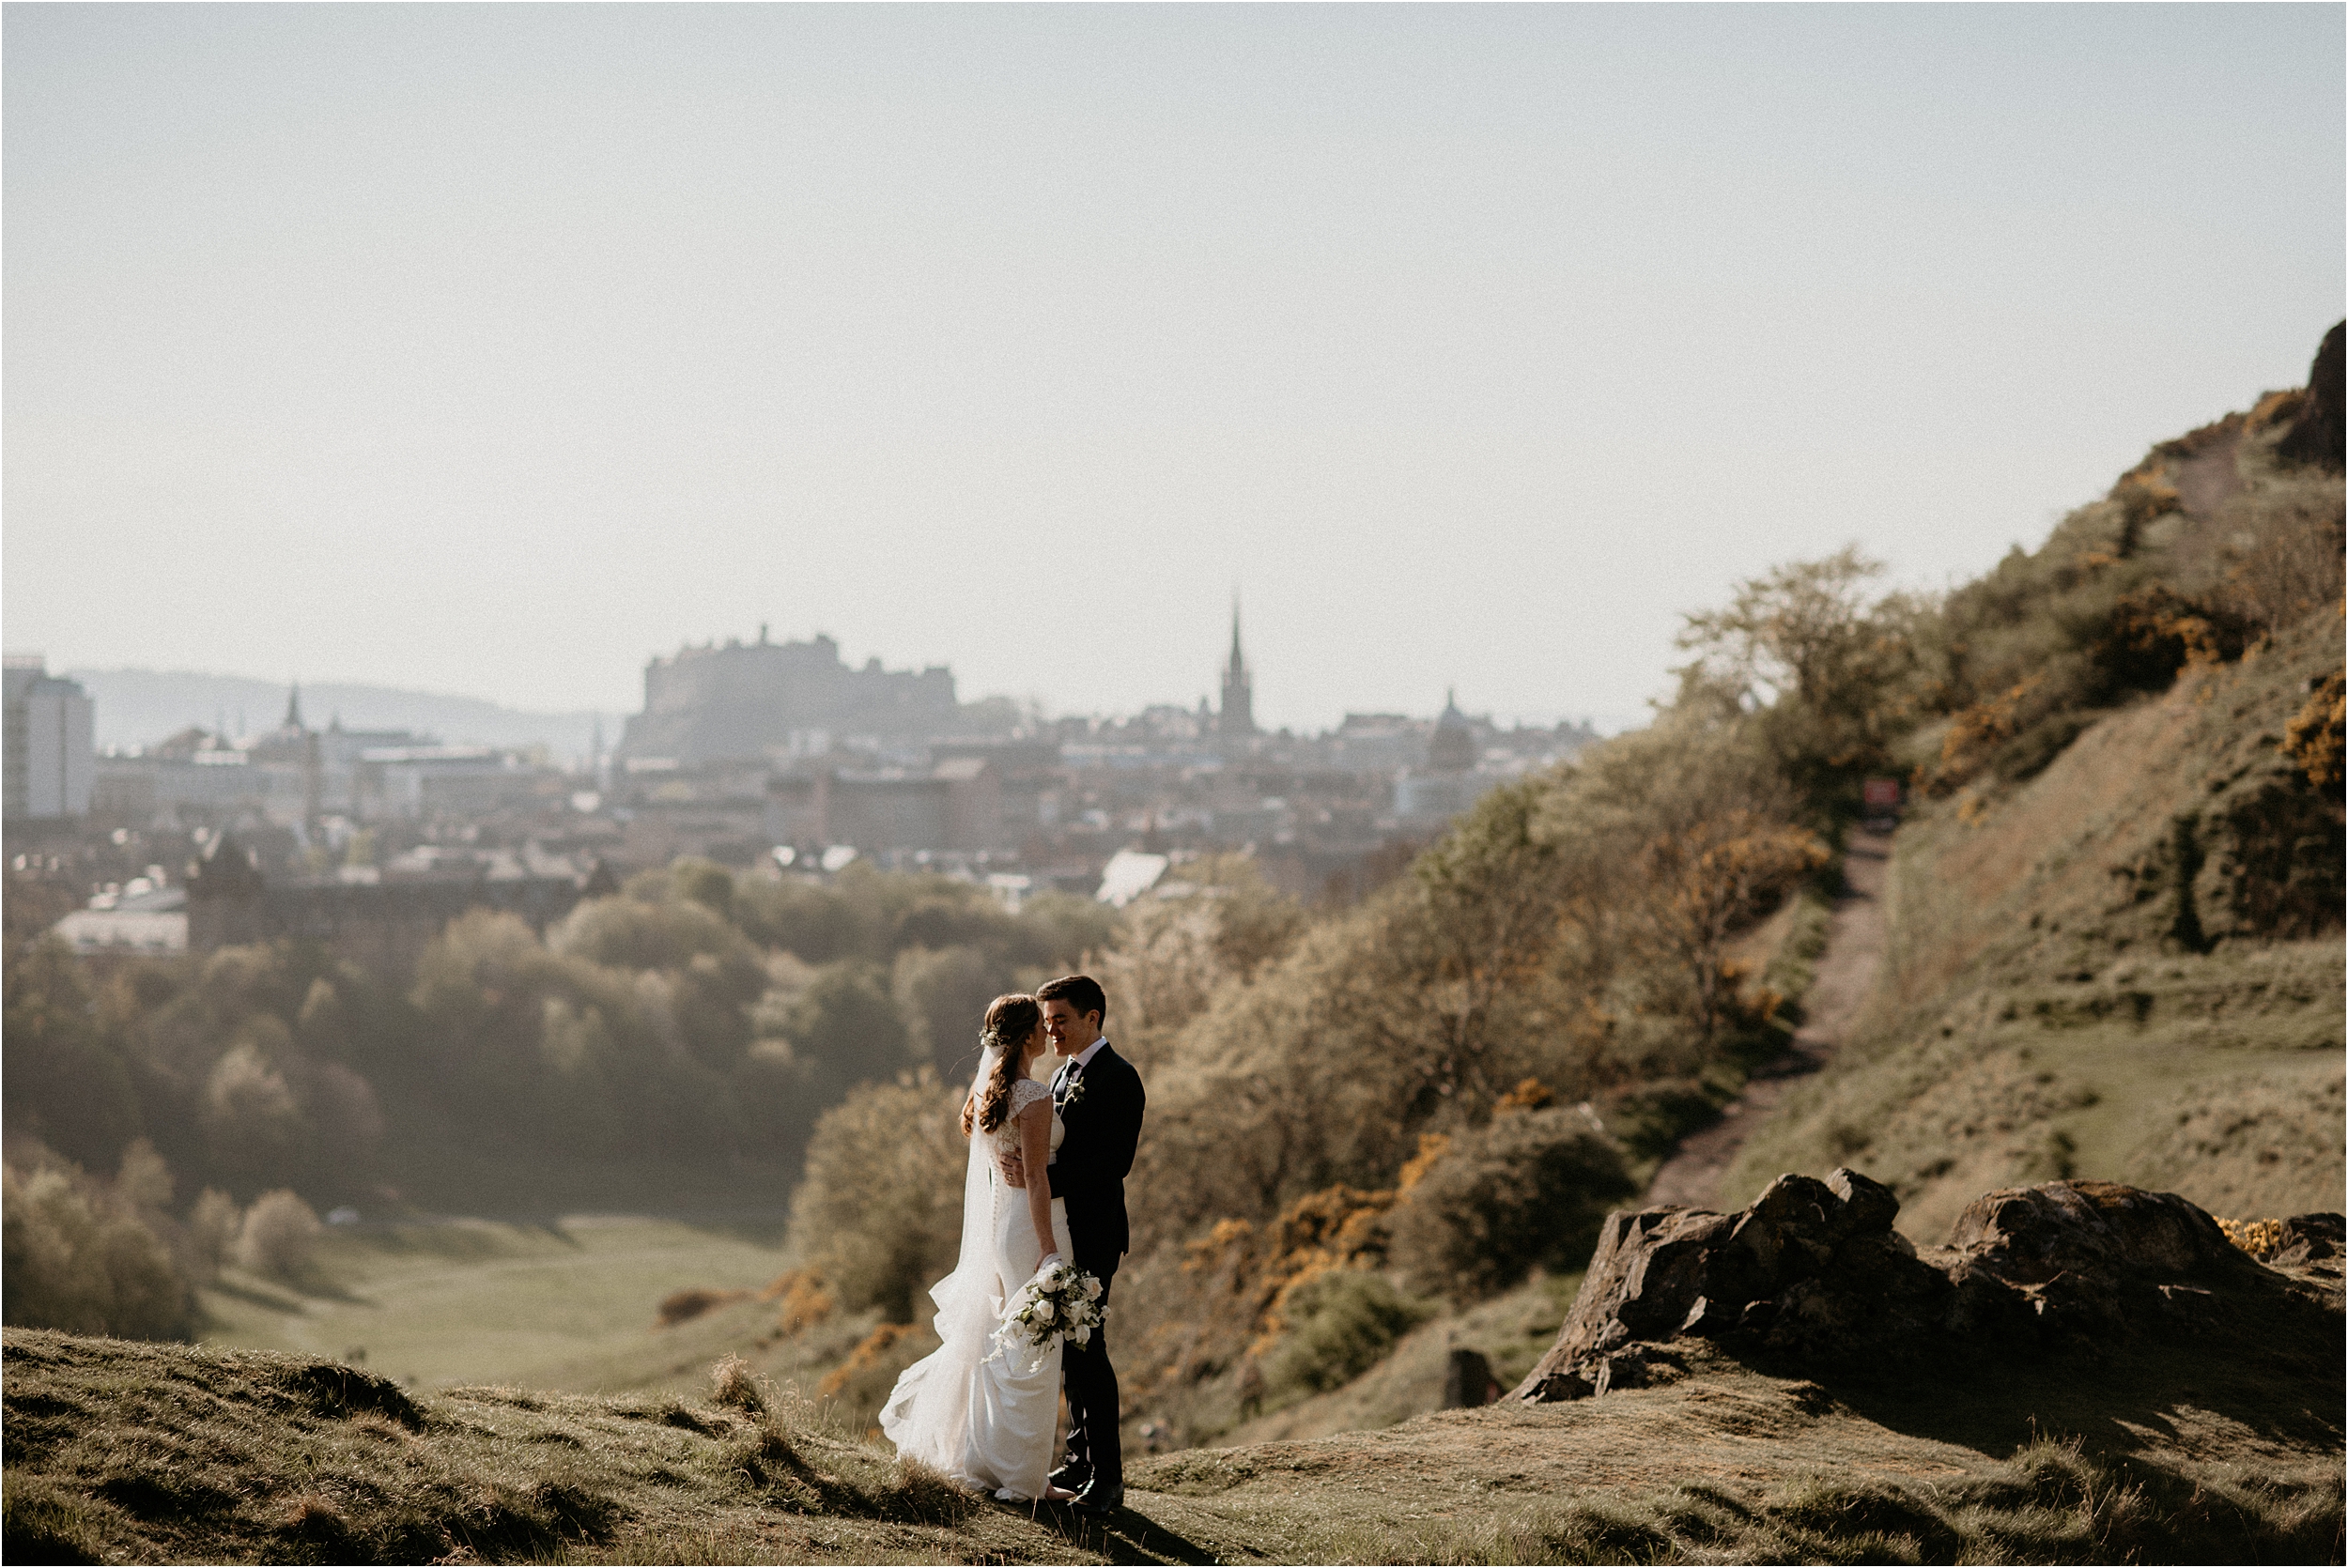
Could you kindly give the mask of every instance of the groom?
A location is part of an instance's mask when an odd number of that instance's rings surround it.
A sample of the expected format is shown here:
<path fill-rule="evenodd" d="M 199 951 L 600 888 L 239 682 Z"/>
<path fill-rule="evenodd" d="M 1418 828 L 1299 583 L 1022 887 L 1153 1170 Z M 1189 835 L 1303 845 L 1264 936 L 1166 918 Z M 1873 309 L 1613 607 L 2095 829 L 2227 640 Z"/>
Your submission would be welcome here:
<path fill-rule="evenodd" d="M 1048 981 L 1034 992 L 1043 1008 L 1043 1027 L 1056 1051 L 1068 1059 L 1050 1085 L 1064 1134 L 1048 1171 L 1051 1196 L 1063 1199 L 1075 1266 L 1100 1280 L 1104 1315 L 1112 1280 L 1130 1240 L 1122 1183 L 1134 1161 L 1146 1098 L 1139 1076 L 1101 1034 L 1107 1003 L 1100 984 L 1087 976 L 1072 976 Z M 1078 1511 L 1106 1514 L 1120 1508 L 1123 1495 L 1118 1381 L 1105 1346 L 1105 1320 L 1088 1345 L 1063 1341 L 1063 1381 L 1070 1415 L 1067 1461 L 1050 1476 L 1054 1484 L 1077 1493 L 1074 1505 Z"/>

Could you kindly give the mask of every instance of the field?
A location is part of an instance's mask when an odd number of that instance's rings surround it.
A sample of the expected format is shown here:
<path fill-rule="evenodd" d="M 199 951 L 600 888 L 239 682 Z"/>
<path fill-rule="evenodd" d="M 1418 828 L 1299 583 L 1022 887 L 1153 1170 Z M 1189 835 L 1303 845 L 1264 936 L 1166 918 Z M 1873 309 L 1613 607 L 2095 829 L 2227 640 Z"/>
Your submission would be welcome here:
<path fill-rule="evenodd" d="M 464 1220 L 332 1228 L 309 1280 L 300 1288 L 231 1271 L 201 1299 L 208 1319 L 203 1343 L 348 1360 L 418 1391 L 478 1383 L 520 1383 L 588 1392 L 617 1391 L 657 1380 L 679 1339 L 699 1326 L 657 1329 L 657 1303 L 681 1288 L 755 1291 L 790 1266 L 780 1226 L 708 1224 L 639 1217 L 575 1216 L 536 1223 Z M 696 1344 L 689 1348 L 695 1376 L 708 1360 Z"/>

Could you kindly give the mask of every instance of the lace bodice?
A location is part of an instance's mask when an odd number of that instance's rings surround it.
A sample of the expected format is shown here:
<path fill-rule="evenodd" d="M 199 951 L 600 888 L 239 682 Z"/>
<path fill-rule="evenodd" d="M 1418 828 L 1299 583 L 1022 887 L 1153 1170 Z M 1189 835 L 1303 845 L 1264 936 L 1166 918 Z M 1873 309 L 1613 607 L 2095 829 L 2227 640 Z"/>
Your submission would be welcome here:
<path fill-rule="evenodd" d="M 1015 1151 L 1020 1147 L 1018 1117 L 1031 1104 L 1052 1098 L 1049 1086 L 1030 1079 L 1022 1078 L 1013 1083 L 1004 1122 L 991 1134 L 1003 1148 Z M 1056 1114 L 1051 1120 L 1050 1146 L 1055 1149 L 1058 1146 L 1063 1130 Z"/>

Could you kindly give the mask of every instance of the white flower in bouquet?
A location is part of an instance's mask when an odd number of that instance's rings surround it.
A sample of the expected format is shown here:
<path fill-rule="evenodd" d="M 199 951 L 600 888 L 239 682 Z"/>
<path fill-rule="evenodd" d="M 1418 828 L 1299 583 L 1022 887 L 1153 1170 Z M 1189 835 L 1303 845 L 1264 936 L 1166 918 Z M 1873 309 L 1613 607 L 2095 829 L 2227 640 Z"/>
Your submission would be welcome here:
<path fill-rule="evenodd" d="M 1079 1345 L 1089 1345 L 1094 1330 L 1103 1322 L 1104 1311 L 1099 1302 L 1104 1291 L 1097 1279 L 1063 1261 L 1037 1273 L 1012 1299 L 994 1337 L 994 1356 L 1015 1350 L 1031 1359 L 1048 1354 L 1054 1345 L 1073 1338 Z"/>

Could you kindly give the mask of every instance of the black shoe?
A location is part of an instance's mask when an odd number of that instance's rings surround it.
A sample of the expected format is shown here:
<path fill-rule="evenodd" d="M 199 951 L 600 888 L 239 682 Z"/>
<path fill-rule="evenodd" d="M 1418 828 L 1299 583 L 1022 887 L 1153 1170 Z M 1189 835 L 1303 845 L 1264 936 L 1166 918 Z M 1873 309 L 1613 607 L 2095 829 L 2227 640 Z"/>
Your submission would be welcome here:
<path fill-rule="evenodd" d="M 1070 1506 L 1080 1514 L 1097 1516 L 1106 1516 L 1114 1514 L 1122 1509 L 1124 1489 L 1121 1485 L 1104 1485 L 1096 1483 L 1083 1489 Z"/>
<path fill-rule="evenodd" d="M 1091 1471 L 1089 1466 L 1071 1463 L 1051 1471 L 1047 1477 L 1049 1484 L 1073 1492 L 1082 1493 L 1091 1482 Z"/>

